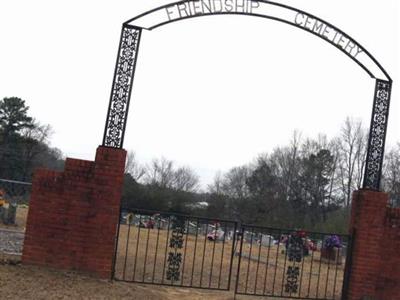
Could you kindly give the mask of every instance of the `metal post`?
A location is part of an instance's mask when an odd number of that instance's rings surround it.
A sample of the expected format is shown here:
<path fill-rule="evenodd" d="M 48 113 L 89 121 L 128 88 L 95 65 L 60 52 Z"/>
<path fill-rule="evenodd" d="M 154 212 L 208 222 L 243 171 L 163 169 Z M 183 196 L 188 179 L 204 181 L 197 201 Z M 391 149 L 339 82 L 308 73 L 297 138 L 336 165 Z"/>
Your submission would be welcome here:
<path fill-rule="evenodd" d="M 123 144 L 127 118 L 129 109 L 129 105 L 137 58 L 137 57 L 141 34 L 141 29 L 136 27 L 124 24 L 122 30 L 119 47 L 113 82 L 105 127 L 103 139 L 103 146 L 115 148 L 122 148 Z"/>
<path fill-rule="evenodd" d="M 347 300 L 348 298 L 349 287 L 351 272 L 352 262 L 352 258 L 354 246 L 354 242 L 356 237 L 356 231 L 353 227 L 351 234 L 348 238 L 348 249 L 346 249 L 346 259 L 345 266 L 343 283 L 342 290 L 342 294 L 341 299 L 343 300 Z"/>
<path fill-rule="evenodd" d="M 379 191 L 381 178 L 385 143 L 388 120 L 390 101 L 391 90 L 392 82 L 377 79 L 376 83 L 372 116 L 368 143 L 368 147 L 364 179 L 363 184 L 363 188 L 372 190 Z"/>

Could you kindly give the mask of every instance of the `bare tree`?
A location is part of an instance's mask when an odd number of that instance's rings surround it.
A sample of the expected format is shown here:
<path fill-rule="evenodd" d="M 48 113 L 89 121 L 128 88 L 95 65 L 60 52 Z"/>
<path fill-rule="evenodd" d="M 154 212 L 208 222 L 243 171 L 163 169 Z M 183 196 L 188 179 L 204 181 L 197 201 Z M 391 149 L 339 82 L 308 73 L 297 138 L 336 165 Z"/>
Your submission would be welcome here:
<path fill-rule="evenodd" d="M 237 167 L 231 168 L 228 172 L 223 175 L 222 180 L 220 184 L 220 188 L 221 194 L 228 197 L 227 206 L 230 211 L 230 217 L 241 221 L 245 221 L 244 217 L 250 209 L 248 202 L 250 193 L 248 188 L 247 181 L 251 173 L 251 170 L 249 166 L 241 166 Z"/>
<path fill-rule="evenodd" d="M 299 175 L 300 167 L 300 158 L 302 142 L 302 137 L 300 131 L 294 131 L 291 141 L 289 146 L 281 148 L 276 148 L 268 160 L 270 165 L 273 166 L 272 169 L 277 177 L 281 178 L 282 182 L 282 186 L 284 189 L 284 198 L 290 201 L 291 195 L 299 193 L 295 183 Z"/>
<path fill-rule="evenodd" d="M 396 147 L 392 149 L 385 157 L 385 162 L 383 168 L 383 188 L 385 192 L 389 193 L 390 199 L 393 205 L 400 206 L 400 143 L 398 143 Z"/>
<path fill-rule="evenodd" d="M 175 189 L 180 191 L 191 192 L 195 192 L 198 190 L 199 186 L 199 177 L 191 168 L 187 167 L 181 167 L 174 171 L 174 178 L 172 186 Z"/>
<path fill-rule="evenodd" d="M 212 194 L 216 194 L 220 195 L 222 192 L 222 175 L 221 171 L 219 171 L 215 174 L 213 183 L 208 185 L 208 192 Z"/>
<path fill-rule="evenodd" d="M 148 184 L 157 185 L 163 188 L 168 188 L 180 191 L 191 192 L 196 192 L 199 187 L 199 177 L 194 170 L 189 167 L 180 167 L 175 170 L 174 162 L 163 157 L 160 159 L 153 159 L 151 163 L 147 166 L 146 171 L 144 178 L 144 182 Z"/>
<path fill-rule="evenodd" d="M 32 120 L 32 125 L 33 126 L 22 129 L 21 134 L 25 139 L 35 140 L 36 141 L 40 143 L 48 144 L 51 137 L 53 133 L 53 131 L 50 125 L 46 124 L 40 124 L 37 120 L 33 119 Z"/>
<path fill-rule="evenodd" d="M 146 173 L 146 168 L 139 163 L 136 158 L 136 155 L 134 151 L 129 151 L 127 155 L 127 157 L 125 165 L 125 174 L 130 174 L 135 181 L 138 182 Z"/>
<path fill-rule="evenodd" d="M 223 193 L 233 198 L 242 199 L 246 198 L 249 194 L 248 187 L 246 182 L 249 177 L 251 173 L 249 166 L 241 166 L 239 167 L 235 167 L 231 169 L 224 175 L 222 185 L 222 189 Z"/>
<path fill-rule="evenodd" d="M 337 140 L 336 139 L 339 157 L 338 172 L 339 183 L 341 187 L 342 196 L 346 207 L 349 207 L 351 200 L 351 196 L 353 191 L 360 188 L 361 186 L 365 165 L 365 161 L 367 146 L 367 136 L 366 131 L 362 126 L 362 121 L 355 121 L 354 119 L 347 117 L 341 129 L 341 133 Z"/>
<path fill-rule="evenodd" d="M 151 163 L 146 167 L 146 175 L 144 179 L 145 183 L 159 186 L 163 188 L 172 188 L 174 181 L 174 168 L 173 170 L 174 165 L 173 161 L 168 160 L 163 157 L 160 159 L 153 159 Z"/>

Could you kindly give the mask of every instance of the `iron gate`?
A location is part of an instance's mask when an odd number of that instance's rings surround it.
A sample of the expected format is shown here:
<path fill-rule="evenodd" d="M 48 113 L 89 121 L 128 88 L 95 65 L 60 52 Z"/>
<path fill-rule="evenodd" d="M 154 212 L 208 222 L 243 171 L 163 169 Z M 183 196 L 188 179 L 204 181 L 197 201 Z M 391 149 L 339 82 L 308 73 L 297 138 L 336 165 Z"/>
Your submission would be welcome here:
<path fill-rule="evenodd" d="M 295 230 L 243 225 L 238 229 L 237 223 L 233 221 L 192 216 L 181 214 L 134 209 L 122 211 L 120 218 L 119 231 L 115 255 L 113 276 L 115 280 L 140 283 L 219 290 L 230 290 L 232 278 L 235 282 L 234 293 L 240 295 L 262 296 L 301 299 L 345 299 L 344 285 L 351 260 L 351 236 Z M 233 265 L 237 274 L 232 274 Z"/>
<path fill-rule="evenodd" d="M 351 253 L 351 240 L 349 235 L 343 235 L 289 230 L 254 226 L 250 225 L 242 225 L 240 247 L 235 254 L 239 257 L 235 293 L 243 295 L 306 299 L 342 299 L 342 291 L 344 279 L 347 275 L 346 262 Z"/>
<path fill-rule="evenodd" d="M 114 267 L 114 279 L 131 282 L 222 290 L 230 290 L 233 257 L 235 250 L 235 241 L 237 222 L 205 218 L 173 213 L 160 212 L 141 210 L 129 210 L 121 213 Z"/>

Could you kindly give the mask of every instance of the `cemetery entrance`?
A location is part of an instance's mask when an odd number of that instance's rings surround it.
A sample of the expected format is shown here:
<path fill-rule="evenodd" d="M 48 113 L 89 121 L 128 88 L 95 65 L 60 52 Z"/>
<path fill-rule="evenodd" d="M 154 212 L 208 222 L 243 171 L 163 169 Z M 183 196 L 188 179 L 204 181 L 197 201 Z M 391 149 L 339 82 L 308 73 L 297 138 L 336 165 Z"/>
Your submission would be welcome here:
<path fill-rule="evenodd" d="M 123 212 L 120 217 L 119 230 L 114 261 L 113 278 L 125 281 L 176 286 L 224 290 L 230 290 L 231 282 L 235 281 L 235 294 L 306 299 L 331 299 L 346 298 L 344 283 L 348 283 L 351 258 L 351 237 L 347 235 L 327 234 L 242 225 L 238 227 L 235 221 L 211 219 L 167 213 L 137 210 Z M 278 21 L 310 33 L 335 47 L 353 61 L 374 80 L 373 106 L 363 182 L 363 189 L 379 192 L 380 186 L 392 84 L 392 80 L 386 71 L 370 53 L 358 42 L 335 26 L 307 12 L 279 3 L 263 0 L 187 0 L 165 5 L 144 13 L 123 23 L 113 83 L 105 127 L 102 147 L 120 150 L 123 146 L 130 100 L 141 38 L 144 31 L 150 31 L 165 25 L 192 18 L 215 15 L 233 15 L 250 16 Z"/>
<path fill-rule="evenodd" d="M 398 234 L 400 210 L 387 207 L 388 195 L 380 192 L 380 186 L 392 85 L 392 80 L 386 71 L 370 53 L 350 36 L 331 24 L 307 12 L 279 3 L 261 0 L 187 0 L 163 6 L 140 15 L 123 24 L 102 146 L 97 149 L 95 161 L 82 160 L 67 158 L 63 173 L 41 169 L 37 170 L 33 179 L 28 218 L 22 258 L 22 263 L 89 272 L 102 278 L 153 284 L 223 290 L 234 290 L 236 294 L 305 299 L 359 299 L 363 298 L 397 299 L 400 270 L 391 267 L 399 265 Z M 142 32 L 187 19 L 213 15 L 233 15 L 250 16 L 278 21 L 312 34 L 333 46 L 353 61 L 372 78 L 374 83 L 373 106 L 363 182 L 363 189 L 353 194 L 350 229 L 357 230 L 356 240 L 354 231 L 351 236 L 269 228 L 238 224 L 234 221 L 213 219 L 170 213 L 139 210 L 123 211 L 119 215 L 126 154 L 123 145 L 131 93 Z M 386 247 L 386 241 L 393 241 L 393 247 Z"/>

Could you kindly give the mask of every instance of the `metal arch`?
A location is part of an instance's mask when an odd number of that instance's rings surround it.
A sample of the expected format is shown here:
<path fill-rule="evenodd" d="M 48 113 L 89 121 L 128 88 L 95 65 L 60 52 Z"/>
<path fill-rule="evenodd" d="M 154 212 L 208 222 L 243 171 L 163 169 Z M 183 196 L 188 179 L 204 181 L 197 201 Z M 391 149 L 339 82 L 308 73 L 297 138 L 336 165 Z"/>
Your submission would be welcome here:
<path fill-rule="evenodd" d="M 387 79 L 378 78 L 365 65 L 344 49 L 334 42 L 335 38 L 332 41 L 315 32 L 314 30 L 300 26 L 296 21 L 293 23 L 287 20 L 267 15 L 244 12 L 222 12 L 206 13 L 177 18 L 162 22 L 147 28 L 129 24 L 145 16 L 176 5 L 193 2 L 199 0 L 185 0 L 169 4 L 153 9 L 127 21 L 123 25 L 115 70 L 113 83 L 103 139 L 103 147 L 122 148 L 127 120 L 130 99 L 136 64 L 138 51 L 142 29 L 151 30 L 173 22 L 202 16 L 234 14 L 237 15 L 246 15 L 275 20 L 300 28 L 323 39 L 344 53 L 354 61 L 372 77 L 376 79 L 376 87 L 373 106 L 364 179 L 362 188 L 374 190 L 379 190 L 382 171 L 385 143 L 388 120 L 391 92 L 392 80 L 386 71 L 372 55 L 354 39 L 336 27 L 325 21 L 311 14 L 284 4 L 263 0 L 247 0 L 251 2 L 263 3 L 287 9 L 294 12 L 302 14 L 324 24 L 339 33 L 350 41 L 365 53 L 379 69 Z"/>
<path fill-rule="evenodd" d="M 351 58 L 355 62 L 372 78 L 379 79 L 384 79 L 382 78 L 378 78 L 363 64 L 354 57 L 334 43 L 322 37 L 316 33 L 308 30 L 305 28 L 294 23 L 289 22 L 283 19 L 256 13 L 238 12 L 219 12 L 217 13 L 206 13 L 188 16 L 162 22 L 148 28 L 147 28 L 136 25 L 133 25 L 146 30 L 152 30 L 165 25 L 179 21 L 194 18 L 205 16 L 220 15 L 239 15 L 259 17 L 278 21 L 298 28 L 315 35 L 332 45 Z M 377 60 L 374 56 L 352 37 L 330 23 L 314 15 L 307 12 L 288 5 L 266 0 L 251 0 L 249 1 L 263 3 L 287 9 L 299 13 L 305 14 L 320 22 L 324 23 L 335 30 L 341 33 L 345 37 L 356 43 L 363 51 L 376 65 L 382 72 L 386 76 L 385 80 L 391 82 L 392 80 L 387 72 Z M 143 13 L 126 21 L 124 24 L 128 24 L 132 25 L 131 23 L 138 20 L 143 17 L 167 8 L 186 3 L 193 2 L 190 0 L 183 0 L 164 5 Z"/>

